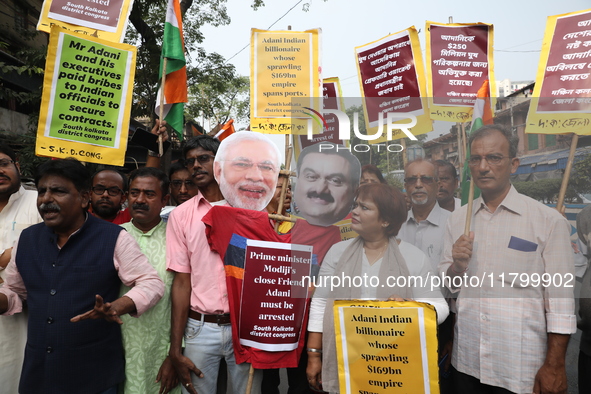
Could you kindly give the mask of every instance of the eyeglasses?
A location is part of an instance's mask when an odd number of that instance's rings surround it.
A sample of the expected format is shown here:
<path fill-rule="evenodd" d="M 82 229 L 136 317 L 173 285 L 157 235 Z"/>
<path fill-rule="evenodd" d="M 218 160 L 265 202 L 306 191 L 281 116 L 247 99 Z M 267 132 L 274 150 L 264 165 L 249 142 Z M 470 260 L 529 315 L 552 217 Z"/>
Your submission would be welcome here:
<path fill-rule="evenodd" d="M 2 159 L 1 161 L 0 159 L 0 168 L 6 168 L 12 164 L 15 163 L 13 160 L 6 159 Z"/>
<path fill-rule="evenodd" d="M 230 165 L 234 171 L 239 172 L 250 170 L 255 165 L 253 162 L 245 160 L 234 160 L 230 161 Z M 275 173 L 275 168 L 272 164 L 264 162 L 256 164 L 257 167 L 261 173 L 266 174 Z"/>
<path fill-rule="evenodd" d="M 432 184 L 435 180 L 435 178 L 430 176 L 422 176 L 416 177 L 418 176 L 414 176 L 410 177 L 404 178 L 404 182 L 407 184 L 411 185 L 416 184 L 418 180 L 420 180 L 422 184 L 426 184 L 427 185 Z"/>
<path fill-rule="evenodd" d="M 108 194 L 110 196 L 116 196 L 125 193 L 120 188 L 115 186 L 107 188 L 103 186 L 99 185 L 97 186 L 92 187 L 92 191 L 97 195 L 103 195 L 106 190 Z"/>
<path fill-rule="evenodd" d="M 188 180 L 182 181 L 184 180 L 174 180 L 172 181 L 171 182 L 171 187 L 176 189 L 180 189 L 182 187 L 183 183 L 187 189 L 189 189 L 195 187 L 195 185 L 192 181 Z"/>
<path fill-rule="evenodd" d="M 189 158 L 185 159 L 185 165 L 188 167 L 193 167 L 196 161 L 200 164 L 205 164 L 211 161 L 211 159 L 215 158 L 215 155 L 204 154 L 200 155 L 195 158 Z"/>
<path fill-rule="evenodd" d="M 484 158 L 489 165 L 499 165 L 501 162 L 505 157 L 506 156 L 491 154 L 489 155 L 485 155 Z M 471 156 L 469 159 L 469 166 L 476 166 L 480 165 L 481 161 L 482 161 L 483 157 L 479 156 Z"/>

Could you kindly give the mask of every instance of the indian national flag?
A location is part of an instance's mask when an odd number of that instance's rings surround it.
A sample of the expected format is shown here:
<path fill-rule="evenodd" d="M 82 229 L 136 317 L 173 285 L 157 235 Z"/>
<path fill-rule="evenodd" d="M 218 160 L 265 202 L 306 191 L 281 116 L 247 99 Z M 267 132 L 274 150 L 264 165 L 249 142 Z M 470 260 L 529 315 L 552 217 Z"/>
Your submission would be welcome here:
<path fill-rule="evenodd" d="M 167 12 L 164 31 L 159 76 L 161 82 L 164 60 L 167 59 L 166 64 L 166 75 L 164 87 L 164 101 L 163 118 L 177 133 L 181 140 L 184 122 L 184 103 L 187 102 L 187 81 L 184 43 L 182 27 L 182 20 L 179 0 L 168 0 Z M 162 86 L 159 87 L 155 112 L 159 116 L 162 91 Z"/>
<path fill-rule="evenodd" d="M 477 98 L 474 105 L 471 127 L 466 137 L 469 138 L 470 134 L 485 125 L 493 123 L 493 119 L 490 100 L 490 92 L 489 81 L 485 80 L 477 93 Z M 468 143 L 465 145 L 467 146 L 461 183 L 462 196 L 461 200 L 462 205 L 464 205 L 468 202 L 469 192 L 469 186 L 470 172 L 468 164 L 470 156 L 470 147 Z M 476 187 L 474 189 L 474 198 L 477 198 L 480 194 L 480 190 Z"/>
<path fill-rule="evenodd" d="M 226 138 L 235 133 L 235 129 L 233 123 L 233 119 L 230 119 L 229 121 L 224 124 L 216 134 L 213 138 L 217 138 L 220 142 L 224 140 Z"/>

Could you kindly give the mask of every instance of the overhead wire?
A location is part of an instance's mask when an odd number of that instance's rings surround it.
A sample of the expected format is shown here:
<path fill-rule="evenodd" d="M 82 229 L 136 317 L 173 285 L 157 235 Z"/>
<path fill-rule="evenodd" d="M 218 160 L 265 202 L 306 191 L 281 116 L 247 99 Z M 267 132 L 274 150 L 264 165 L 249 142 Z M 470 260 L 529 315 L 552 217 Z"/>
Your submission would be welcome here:
<path fill-rule="evenodd" d="M 286 12 L 268 27 L 267 30 L 268 30 L 272 27 L 278 22 L 282 19 L 297 6 L 305 0 L 300 0 L 295 4 Z M 246 45 L 236 53 L 232 56 L 225 61 L 228 62 L 232 59 L 238 55 L 243 51 L 250 46 L 250 43 Z"/>

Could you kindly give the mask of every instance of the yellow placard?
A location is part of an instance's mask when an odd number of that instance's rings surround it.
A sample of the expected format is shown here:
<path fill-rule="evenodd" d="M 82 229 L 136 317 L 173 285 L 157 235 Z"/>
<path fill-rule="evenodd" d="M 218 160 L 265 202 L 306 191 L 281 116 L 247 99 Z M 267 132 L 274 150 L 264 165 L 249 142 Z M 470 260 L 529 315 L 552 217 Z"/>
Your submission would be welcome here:
<path fill-rule="evenodd" d="M 367 131 L 367 135 L 377 135 L 368 142 L 373 144 L 407 137 L 400 129 L 393 129 L 391 138 L 387 138 L 385 127 L 388 113 L 406 113 L 416 116 L 416 125 L 408 129 L 415 136 L 432 131 L 432 124 L 427 106 L 424 67 L 417 29 L 413 26 L 409 28 L 355 48 L 356 61 Z M 396 124 L 410 124 L 410 118 L 390 122 Z M 381 137 L 377 136 L 382 129 Z M 378 115 L 382 116 L 381 123 Z"/>
<path fill-rule="evenodd" d="M 348 217 L 334 224 L 335 226 L 339 227 L 341 239 L 341 241 L 345 241 L 356 237 L 359 235 L 353 230 L 352 231 L 351 224 L 352 222 L 350 217 Z"/>
<path fill-rule="evenodd" d="M 313 108 L 320 108 L 321 98 L 320 86 L 319 39 L 320 29 L 316 29 L 304 31 L 271 31 L 251 29 L 251 73 L 250 130 L 258 132 L 276 134 L 306 134 L 309 117 L 301 113 L 300 102 L 305 98 L 310 98 L 306 101 L 306 106 Z M 299 99 L 297 103 L 291 103 L 294 98 Z"/>
<path fill-rule="evenodd" d="M 81 161 L 120 166 L 124 164 L 130 117 L 136 57 L 136 47 L 125 44 L 119 44 L 70 32 L 55 25 L 51 32 L 43 85 L 43 91 L 37 135 L 36 154 L 42 156 L 61 158 L 73 157 Z"/>
<path fill-rule="evenodd" d="M 541 52 L 533 95 L 530 105 L 525 129 L 525 133 L 554 134 L 575 133 L 581 135 L 591 135 L 591 80 L 590 76 L 591 66 L 591 9 L 548 17 Z"/>
<path fill-rule="evenodd" d="M 59 26 L 69 31 L 80 34 L 96 37 L 113 42 L 122 42 L 124 37 L 129 17 L 133 4 L 133 0 L 106 0 L 96 1 L 74 0 L 44 0 L 37 28 L 38 30 L 50 33 L 53 26 Z"/>
<path fill-rule="evenodd" d="M 429 97 L 430 119 L 454 122 L 466 122 L 471 119 L 474 105 L 478 91 L 485 80 L 489 80 L 490 92 L 496 92 L 496 84 L 494 76 L 493 45 L 493 25 L 484 23 L 459 23 L 445 24 L 426 21 L 426 31 L 427 86 Z M 496 97 L 491 93 L 491 104 L 494 109 L 496 102 Z"/>
<path fill-rule="evenodd" d="M 340 393 L 344 394 L 371 393 L 379 394 L 394 393 L 422 393 L 439 394 L 437 355 L 437 319 L 434 306 L 414 301 L 408 302 L 353 300 L 334 302 L 335 327 Z"/>

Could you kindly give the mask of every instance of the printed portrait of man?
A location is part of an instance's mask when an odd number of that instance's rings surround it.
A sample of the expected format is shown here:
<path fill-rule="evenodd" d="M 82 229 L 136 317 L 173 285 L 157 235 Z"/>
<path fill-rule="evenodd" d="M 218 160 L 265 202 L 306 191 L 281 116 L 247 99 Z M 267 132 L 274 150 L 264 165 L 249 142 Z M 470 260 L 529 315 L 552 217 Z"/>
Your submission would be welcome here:
<path fill-rule="evenodd" d="M 214 161 L 214 176 L 226 201 L 233 207 L 260 211 L 264 210 L 274 195 L 280 169 L 280 149 L 268 138 L 260 133 L 244 131 L 233 134 L 222 141 Z"/>
<path fill-rule="evenodd" d="M 297 180 L 294 192 L 295 207 L 299 215 L 303 217 L 311 224 L 321 226 L 329 226 L 345 218 L 350 212 L 353 204 L 354 194 L 360 182 L 361 165 L 358 160 L 346 147 L 332 143 L 323 142 L 305 148 L 300 154 L 297 164 Z"/>

